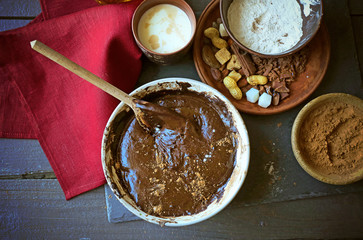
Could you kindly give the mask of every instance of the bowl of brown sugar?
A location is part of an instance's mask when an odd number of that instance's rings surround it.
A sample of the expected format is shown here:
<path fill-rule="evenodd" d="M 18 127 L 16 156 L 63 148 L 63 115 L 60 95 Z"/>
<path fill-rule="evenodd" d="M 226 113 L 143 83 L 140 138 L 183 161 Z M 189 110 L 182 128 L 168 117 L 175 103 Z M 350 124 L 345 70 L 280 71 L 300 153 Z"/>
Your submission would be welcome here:
<path fill-rule="evenodd" d="M 357 97 L 343 93 L 332 93 L 318 97 L 307 104 L 298 114 L 293 125 L 291 138 L 293 151 L 296 158 L 301 167 L 310 175 L 318 180 L 329 184 L 340 185 L 349 184 L 363 179 L 363 100 Z"/>

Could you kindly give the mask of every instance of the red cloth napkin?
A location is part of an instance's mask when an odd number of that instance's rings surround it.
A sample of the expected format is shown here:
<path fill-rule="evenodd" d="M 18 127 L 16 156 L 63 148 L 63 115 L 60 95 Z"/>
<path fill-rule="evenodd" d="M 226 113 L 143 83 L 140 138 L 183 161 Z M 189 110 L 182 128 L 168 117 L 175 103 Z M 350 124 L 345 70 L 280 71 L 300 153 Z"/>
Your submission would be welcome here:
<path fill-rule="evenodd" d="M 67 199 L 99 186 L 105 183 L 101 162 L 101 141 L 104 128 L 110 115 L 119 102 L 115 99 L 79 77 L 31 49 L 30 41 L 37 39 L 124 91 L 129 92 L 133 89 L 141 70 L 141 53 L 134 42 L 130 24 L 133 12 L 140 1 L 122 4 L 99 6 L 91 0 L 42 0 L 41 4 L 43 12 L 30 24 L 25 27 L 0 33 L 0 137 L 17 138 L 37 138 L 48 159 L 63 190 Z"/>

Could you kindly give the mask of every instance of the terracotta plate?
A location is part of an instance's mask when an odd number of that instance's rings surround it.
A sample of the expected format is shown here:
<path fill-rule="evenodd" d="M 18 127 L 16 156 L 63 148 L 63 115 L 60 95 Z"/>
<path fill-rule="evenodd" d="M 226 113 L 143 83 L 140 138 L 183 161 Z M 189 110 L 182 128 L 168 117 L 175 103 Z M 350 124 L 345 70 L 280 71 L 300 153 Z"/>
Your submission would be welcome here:
<path fill-rule="evenodd" d="M 264 115 L 274 114 L 286 111 L 298 105 L 308 98 L 315 90 L 321 82 L 326 72 L 328 66 L 330 55 L 330 43 L 328 31 L 324 23 L 323 22 L 318 32 L 308 45 L 310 49 L 310 55 L 306 67 L 306 71 L 299 75 L 290 86 L 290 96 L 284 100 L 277 106 L 271 106 L 265 109 L 255 104 L 248 102 L 244 96 L 241 100 L 236 100 L 231 96 L 229 92 L 225 87 L 222 82 L 218 82 L 213 79 L 210 72 L 210 67 L 204 63 L 201 53 L 203 45 L 203 31 L 207 28 L 211 26 L 213 21 L 220 17 L 219 0 L 214 0 L 207 6 L 198 20 L 194 44 L 193 55 L 195 66 L 200 77 L 203 82 L 217 89 L 229 99 L 234 105 L 238 109 L 243 112 L 251 114 Z"/>

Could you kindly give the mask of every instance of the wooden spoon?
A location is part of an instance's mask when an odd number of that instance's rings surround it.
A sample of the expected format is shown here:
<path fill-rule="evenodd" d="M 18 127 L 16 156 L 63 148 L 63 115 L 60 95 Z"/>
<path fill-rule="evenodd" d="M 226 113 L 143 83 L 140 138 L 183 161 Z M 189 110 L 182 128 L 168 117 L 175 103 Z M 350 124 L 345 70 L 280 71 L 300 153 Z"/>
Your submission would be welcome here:
<path fill-rule="evenodd" d="M 135 116 L 141 126 L 147 131 L 151 133 L 156 133 L 163 129 L 169 129 L 175 131 L 183 131 L 186 123 L 185 118 L 169 108 L 163 107 L 152 103 L 137 99 L 127 94 L 121 90 L 85 69 L 49 47 L 37 40 L 35 40 L 30 42 L 32 49 L 38 52 L 89 82 L 116 98 L 122 101 L 126 104 L 131 107 L 135 114 Z"/>

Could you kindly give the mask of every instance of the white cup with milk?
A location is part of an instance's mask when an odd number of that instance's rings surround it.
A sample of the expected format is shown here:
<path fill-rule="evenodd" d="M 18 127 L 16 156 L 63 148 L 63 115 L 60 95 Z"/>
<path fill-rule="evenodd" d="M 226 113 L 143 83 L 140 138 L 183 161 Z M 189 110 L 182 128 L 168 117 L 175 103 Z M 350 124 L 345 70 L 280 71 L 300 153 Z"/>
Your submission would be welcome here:
<path fill-rule="evenodd" d="M 193 10 L 192 10 L 188 4 L 181 0 L 166 1 L 156 0 L 149 0 L 143 2 L 135 11 L 132 22 L 133 33 L 137 44 L 143 52 L 151 61 L 162 64 L 168 64 L 178 60 L 187 52 L 191 45 L 194 35 L 196 27 L 196 22 Z"/>

